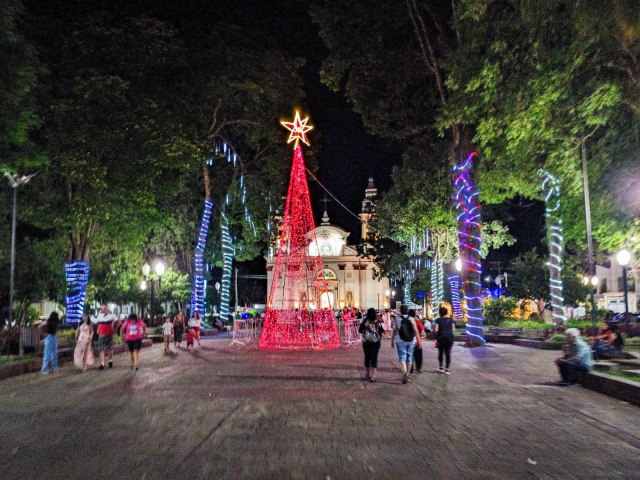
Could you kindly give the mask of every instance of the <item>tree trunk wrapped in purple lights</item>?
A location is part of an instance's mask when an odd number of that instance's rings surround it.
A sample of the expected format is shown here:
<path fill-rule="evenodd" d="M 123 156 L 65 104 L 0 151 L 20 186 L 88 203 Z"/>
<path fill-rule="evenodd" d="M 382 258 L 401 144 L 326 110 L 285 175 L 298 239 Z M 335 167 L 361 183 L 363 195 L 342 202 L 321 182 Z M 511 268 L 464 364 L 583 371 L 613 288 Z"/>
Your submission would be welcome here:
<path fill-rule="evenodd" d="M 298 111 L 293 123 L 282 122 L 291 131 L 290 140 L 295 142 L 290 180 L 284 211 L 282 228 L 264 322 L 260 339 L 260 349 L 319 348 L 337 348 L 340 342 L 336 319 L 333 312 L 322 260 L 318 252 L 310 256 L 309 245 L 316 243 L 315 226 L 310 201 L 302 149 L 297 140 L 308 144 L 305 133 L 312 127 L 306 125 L 307 119 L 300 120 Z"/>
<path fill-rule="evenodd" d="M 468 346 L 479 346 L 485 343 L 483 335 L 483 300 L 481 282 L 481 214 L 479 200 L 479 192 L 472 181 L 471 176 L 471 170 L 476 153 L 472 152 L 464 162 L 454 167 L 454 201 L 457 212 L 458 232 L 460 255 L 462 262 L 462 278 L 467 309 L 468 324 L 466 328 L 467 342 Z"/>

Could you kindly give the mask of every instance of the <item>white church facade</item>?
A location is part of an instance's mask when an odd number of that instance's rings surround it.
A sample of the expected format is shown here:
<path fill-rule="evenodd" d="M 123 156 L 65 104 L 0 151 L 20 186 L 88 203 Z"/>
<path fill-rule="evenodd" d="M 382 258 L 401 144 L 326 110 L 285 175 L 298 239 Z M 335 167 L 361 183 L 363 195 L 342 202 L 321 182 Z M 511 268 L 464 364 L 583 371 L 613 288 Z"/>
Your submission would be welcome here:
<path fill-rule="evenodd" d="M 320 225 L 315 228 L 315 241 L 310 242 L 308 249 L 308 256 L 321 256 L 324 268 L 323 272 L 329 290 L 320 296 L 320 305 L 314 305 L 318 308 L 327 308 L 340 309 L 345 306 L 366 309 L 372 307 L 378 309 L 388 307 L 390 300 L 387 294 L 391 287 L 388 278 L 374 278 L 374 269 L 375 265 L 372 260 L 359 256 L 355 246 L 348 244 L 349 232 L 335 225 L 330 224 L 326 210 Z M 366 240 L 368 233 L 368 223 L 373 213 L 373 201 L 377 193 L 371 177 L 363 199 L 360 217 L 362 222 L 362 237 Z M 267 262 L 267 292 L 271 292 L 271 287 L 276 257 L 268 257 Z"/>

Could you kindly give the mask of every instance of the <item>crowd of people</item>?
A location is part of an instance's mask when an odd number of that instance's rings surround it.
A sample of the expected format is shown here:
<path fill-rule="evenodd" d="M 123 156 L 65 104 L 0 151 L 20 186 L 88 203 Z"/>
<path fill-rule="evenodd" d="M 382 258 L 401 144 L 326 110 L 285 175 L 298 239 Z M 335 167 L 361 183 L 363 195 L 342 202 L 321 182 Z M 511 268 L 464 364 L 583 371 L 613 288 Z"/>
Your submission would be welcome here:
<path fill-rule="evenodd" d="M 126 344 L 130 353 L 130 367 L 131 371 L 138 371 L 140 364 L 140 351 L 142 347 L 142 342 L 147 332 L 147 324 L 133 312 L 123 322 L 110 311 L 107 304 L 102 304 L 99 314 L 92 319 L 87 312 L 83 315 L 75 333 L 74 365 L 84 372 L 95 363 L 93 343 L 95 339 L 99 355 L 99 362 L 98 371 L 113 367 L 114 335 L 119 335 Z M 198 311 L 187 321 L 183 312 L 179 311 L 174 317 L 167 317 L 162 325 L 162 329 L 165 353 L 170 353 L 170 346 L 172 339 L 176 348 L 181 346 L 184 337 L 187 349 L 193 348 L 196 343 L 200 347 L 202 320 Z M 58 373 L 59 369 L 58 356 L 58 332 L 61 322 L 57 312 L 52 312 L 45 322 L 39 326 L 39 330 L 44 340 L 44 350 L 41 374 Z"/>
<path fill-rule="evenodd" d="M 425 341 L 432 338 L 438 350 L 438 360 L 439 364 L 438 373 L 450 374 L 451 350 L 453 345 L 455 328 L 455 322 L 448 314 L 448 310 L 444 307 L 440 307 L 438 311 L 439 316 L 435 319 L 433 325 L 428 319 L 420 319 L 416 314 L 415 310 L 408 309 L 406 305 L 401 305 L 399 317 L 392 314 L 388 316 L 388 324 L 385 320 L 385 312 L 378 313 L 374 308 L 370 308 L 362 319 L 358 330 L 362 337 L 366 375 L 365 379 L 371 382 L 376 382 L 375 374 L 377 367 L 377 360 L 384 335 L 391 336 L 391 347 L 396 349 L 402 373 L 402 383 L 407 384 L 410 380 L 410 373 L 422 373 L 423 353 L 423 346 Z M 358 310 L 351 311 L 343 309 L 341 320 L 357 318 Z"/>

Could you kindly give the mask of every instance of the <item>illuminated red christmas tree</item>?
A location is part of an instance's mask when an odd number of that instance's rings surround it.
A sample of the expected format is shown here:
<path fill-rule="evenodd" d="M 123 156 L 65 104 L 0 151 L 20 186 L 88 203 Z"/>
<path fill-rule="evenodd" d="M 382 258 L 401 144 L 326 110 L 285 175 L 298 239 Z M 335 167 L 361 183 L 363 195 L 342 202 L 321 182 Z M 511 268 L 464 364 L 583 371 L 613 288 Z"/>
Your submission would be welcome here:
<path fill-rule="evenodd" d="M 308 118 L 301 120 L 297 111 L 293 122 L 281 122 L 291 133 L 287 143 L 294 142 L 293 160 L 276 260 L 260 342 L 260 348 L 276 348 L 280 349 L 299 348 L 336 348 L 340 343 L 337 325 L 329 295 L 321 256 L 316 251 L 314 256 L 309 254 L 309 245 L 316 242 L 315 233 L 315 225 L 310 201 L 303 153 L 300 141 L 309 145 L 306 133 L 314 127 L 307 126 Z"/>

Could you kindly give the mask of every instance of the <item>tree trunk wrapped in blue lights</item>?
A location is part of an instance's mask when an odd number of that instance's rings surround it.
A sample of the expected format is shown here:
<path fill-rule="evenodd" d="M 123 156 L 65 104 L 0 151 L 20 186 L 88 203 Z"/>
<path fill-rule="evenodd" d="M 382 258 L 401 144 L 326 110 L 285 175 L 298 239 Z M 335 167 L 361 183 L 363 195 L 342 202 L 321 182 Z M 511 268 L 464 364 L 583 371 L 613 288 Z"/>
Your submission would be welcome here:
<path fill-rule="evenodd" d="M 462 280 L 463 278 L 468 321 L 466 330 L 468 346 L 477 346 L 486 343 L 483 334 L 483 300 L 481 282 L 481 214 L 479 200 L 479 192 L 472 181 L 471 176 L 471 170 L 476 153 L 472 152 L 464 162 L 454 167 L 454 201 L 457 212 L 459 247 L 462 264 Z"/>
<path fill-rule="evenodd" d="M 67 286 L 66 307 L 66 322 L 70 324 L 76 324 L 80 323 L 85 309 L 86 291 L 86 286 L 88 283 L 90 267 L 89 263 L 81 261 L 73 261 L 65 264 L 65 273 Z"/>
<path fill-rule="evenodd" d="M 444 302 L 444 279 L 443 268 L 444 260 L 436 259 L 431 262 L 431 281 L 432 303 L 434 307 L 434 312 L 437 312 L 437 308 Z"/>
<path fill-rule="evenodd" d="M 560 191 L 559 180 L 548 171 L 541 169 L 538 173 L 543 176 L 542 189 L 545 196 L 547 234 L 549 246 L 549 261 L 546 263 L 549 269 L 550 285 L 550 294 L 553 320 L 556 325 L 563 325 L 566 319 L 564 315 L 563 308 L 564 301 L 563 294 L 563 285 L 561 276 L 562 266 L 563 238 L 563 231 L 562 220 L 559 215 L 560 203 Z"/>
<path fill-rule="evenodd" d="M 196 243 L 194 258 L 194 284 L 191 301 L 191 316 L 195 312 L 199 312 L 202 316 L 205 312 L 204 305 L 204 300 L 205 294 L 204 289 L 205 285 L 204 276 L 204 254 L 206 246 L 213 204 L 211 200 L 207 199 L 204 203 L 204 208 L 199 231 L 197 245 Z"/>
<path fill-rule="evenodd" d="M 455 274 L 448 277 L 451 295 L 451 301 L 453 308 L 454 319 L 457 321 L 461 320 L 463 316 L 462 308 L 460 298 L 460 280 L 459 275 Z"/>
<path fill-rule="evenodd" d="M 231 278 L 233 260 L 235 253 L 231 237 L 229 233 L 228 219 L 224 212 L 221 212 L 222 247 L 223 265 L 221 288 L 221 295 L 220 314 L 223 321 L 226 321 L 230 313 L 230 300 Z"/>

